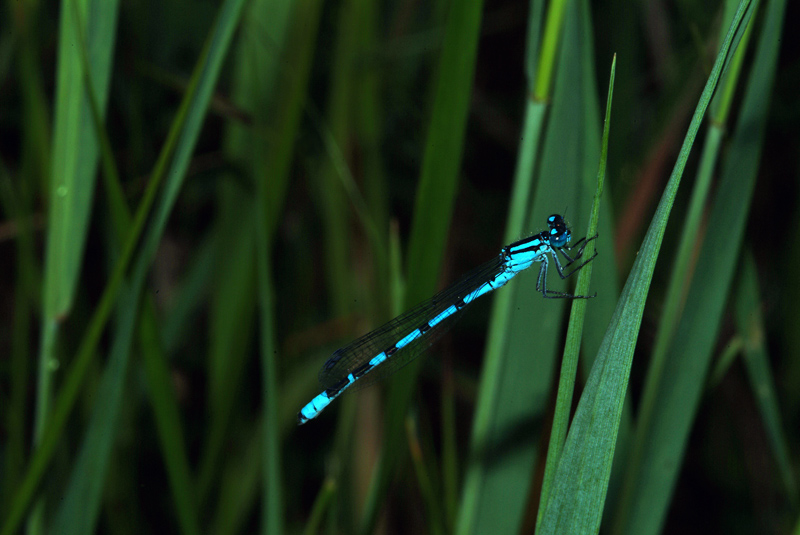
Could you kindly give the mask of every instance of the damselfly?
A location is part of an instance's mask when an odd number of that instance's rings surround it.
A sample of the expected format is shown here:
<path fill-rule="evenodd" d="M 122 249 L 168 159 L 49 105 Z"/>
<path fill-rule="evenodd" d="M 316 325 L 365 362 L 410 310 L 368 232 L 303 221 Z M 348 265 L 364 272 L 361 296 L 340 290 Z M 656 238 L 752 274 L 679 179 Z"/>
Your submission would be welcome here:
<path fill-rule="evenodd" d="M 467 305 L 479 297 L 501 287 L 518 274 L 537 262 L 541 263 L 536 288 L 547 298 L 587 299 L 595 296 L 574 295 L 547 289 L 545 282 L 550 255 L 561 278 L 565 279 L 594 259 L 598 252 L 565 275 L 564 269 L 582 257 L 586 245 L 597 237 L 583 238 L 570 248 L 571 233 L 561 215 L 553 214 L 547 220 L 549 230 L 505 246 L 497 257 L 472 271 L 459 281 L 407 312 L 334 352 L 319 371 L 319 382 L 324 390 L 302 408 L 298 414 L 298 423 L 302 424 L 315 417 L 336 398 L 349 388 L 365 386 L 392 373 L 417 357 L 445 332 Z M 579 245 L 577 252 L 572 258 L 568 252 Z M 566 259 L 566 264 L 561 265 L 557 252 Z"/>

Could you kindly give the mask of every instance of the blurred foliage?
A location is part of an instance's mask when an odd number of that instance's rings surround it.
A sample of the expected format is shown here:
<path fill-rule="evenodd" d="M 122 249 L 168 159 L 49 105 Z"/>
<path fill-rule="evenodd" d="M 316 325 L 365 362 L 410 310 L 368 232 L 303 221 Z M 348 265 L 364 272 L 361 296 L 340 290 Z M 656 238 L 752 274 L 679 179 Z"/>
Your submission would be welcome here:
<path fill-rule="evenodd" d="M 436 533 L 534 532 L 547 454 L 569 303 L 540 299 L 532 272 L 472 307 L 430 353 L 381 385 L 344 396 L 305 427 L 294 425 L 298 409 L 318 392 L 317 370 L 332 351 L 379 325 L 495 255 L 504 244 L 541 230 L 548 214 L 565 212 L 576 239 L 586 233 L 601 151 L 602 114 L 613 54 L 617 60 L 598 244 L 587 305 L 575 399 L 594 397 L 606 359 L 622 358 L 617 410 L 599 429 L 618 447 L 608 487 L 601 480 L 590 514 L 603 514 L 603 531 L 618 533 L 696 532 L 787 533 L 800 528 L 796 479 L 800 465 L 800 286 L 794 274 L 800 259 L 800 100 L 800 42 L 784 25 L 800 14 L 798 3 L 773 0 L 754 2 L 728 56 L 717 56 L 739 2 L 514 1 L 372 2 L 368 0 L 10 1 L 0 20 L 0 533 Z M 727 65 L 692 147 L 690 122 L 717 59 Z M 631 361 L 611 341 L 620 322 L 629 329 Z M 576 462 L 548 473 L 566 493 Z M 639 279 L 644 255 L 655 270 Z M 592 419 L 578 406 L 575 423 Z"/>

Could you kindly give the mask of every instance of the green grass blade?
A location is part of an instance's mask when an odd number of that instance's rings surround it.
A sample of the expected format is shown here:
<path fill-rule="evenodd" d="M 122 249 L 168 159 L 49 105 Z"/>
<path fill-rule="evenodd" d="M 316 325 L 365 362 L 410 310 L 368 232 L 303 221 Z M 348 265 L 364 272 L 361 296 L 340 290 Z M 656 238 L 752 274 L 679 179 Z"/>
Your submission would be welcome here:
<path fill-rule="evenodd" d="M 179 187 L 176 183 L 181 183 L 202 122 L 191 122 L 203 116 L 233 29 L 238 22 L 238 5 L 226 13 L 223 9 L 217 30 L 228 37 L 215 45 L 210 45 L 198 64 L 196 74 L 203 72 L 204 60 L 216 62 L 216 67 L 205 71 L 194 86 L 201 95 L 205 94 L 205 100 L 196 100 L 187 110 L 187 128 L 178 140 L 172 169 L 167 175 L 165 193 L 172 199 L 162 197 L 155 213 L 156 223 L 147 235 L 140 255 L 137 260 L 130 289 L 124 294 L 121 303 L 125 314 L 121 318 L 111 355 L 110 364 L 104 376 L 105 390 L 100 393 L 93 418 L 63 506 L 56 522 L 55 531 L 91 532 L 99 509 L 100 496 L 114 435 L 113 431 L 115 420 L 120 409 L 126 368 L 131 346 L 139 297 L 151 262 Z M 178 423 L 177 408 L 169 390 L 166 370 L 148 342 L 154 339 L 152 320 L 154 309 L 149 308 L 150 315 L 144 319 L 145 356 L 154 402 L 169 472 L 177 500 L 178 518 L 184 533 L 199 533 L 194 502 L 188 481 L 188 467 L 181 441 L 176 435 L 180 426 L 168 425 Z M 77 511 L 81 515 L 80 519 L 74 517 Z"/>
<path fill-rule="evenodd" d="M 408 291 L 405 298 L 406 304 L 414 304 L 433 294 L 441 267 L 445 241 L 450 224 L 453 204 L 458 186 L 458 181 L 480 29 L 482 2 L 456 0 L 450 4 L 435 91 L 431 118 L 415 204 L 407 261 Z M 409 365 L 390 386 L 387 402 L 386 450 L 377 469 L 378 473 L 370 490 L 361 525 L 361 533 L 372 532 L 379 510 L 379 500 L 383 496 L 395 464 L 402 450 L 403 424 L 419 365 L 417 361 Z"/>
<path fill-rule="evenodd" d="M 546 101 L 551 90 L 553 73 L 556 63 L 556 58 L 561 42 L 561 35 L 563 31 L 565 13 L 570 2 L 566 0 L 557 0 L 548 4 L 548 11 L 546 18 L 539 59 L 536 63 L 537 70 L 534 82 L 533 94 L 535 99 L 541 101 Z"/>
<path fill-rule="evenodd" d="M 725 133 L 727 113 L 733 93 L 738 85 L 738 77 L 743 59 L 746 55 L 748 38 L 751 32 L 752 23 L 749 24 L 739 45 L 734 52 L 731 67 L 723 75 L 720 82 L 720 87 L 710 105 L 708 128 L 694 185 L 674 261 L 652 357 L 648 379 L 654 379 L 660 375 L 656 370 L 662 369 L 684 305 L 696 258 L 695 250 L 702 237 L 700 228 Z M 726 22 L 734 16 L 736 3 L 730 0 L 726 5 Z M 645 391 L 654 391 L 652 387 L 645 387 Z M 651 400 L 644 399 L 643 405 L 647 405 Z"/>
<path fill-rule="evenodd" d="M 326 275 L 327 289 L 333 304 L 332 309 L 338 316 L 352 311 L 353 286 L 350 271 L 351 240 L 349 230 L 349 217 L 350 213 L 346 192 L 341 177 L 343 173 L 338 169 L 339 159 L 334 157 L 326 160 L 315 176 L 318 181 L 317 189 L 323 193 L 321 197 L 323 223 L 321 229 L 325 249 L 323 266 Z M 354 74 L 357 70 L 360 49 L 358 35 L 362 14 L 358 0 L 348 0 L 341 3 L 338 14 L 336 39 L 331 59 L 331 78 L 325 113 L 326 133 L 323 137 L 328 145 L 334 145 L 335 149 L 328 151 L 337 154 L 349 154 L 351 122 L 354 108 L 355 82 Z"/>
<path fill-rule="evenodd" d="M 747 26 L 731 59 L 729 67 L 725 71 L 720 82 L 720 87 L 709 108 L 709 119 L 716 125 L 724 125 L 727 121 L 739 83 L 739 77 L 747 54 L 749 42 L 754 24 L 748 20 Z M 736 0 L 726 0 L 723 18 L 723 25 L 731 20 L 738 6 Z"/>
<path fill-rule="evenodd" d="M 234 30 L 238 27 L 243 0 L 228 0 L 220 7 L 217 19 L 194 71 L 189 91 L 184 100 L 182 110 L 185 114 L 185 119 L 177 124 L 183 124 L 176 139 L 174 156 L 165 175 L 165 184 L 161 196 L 158 200 L 149 232 L 144 238 L 141 252 L 133 271 L 132 284 L 142 286 L 164 230 L 170 213 L 182 185 L 186 170 L 204 119 L 212 93 L 217 82 L 220 70 L 227 55 Z"/>
<path fill-rule="evenodd" d="M 166 357 L 160 337 L 158 317 L 152 296 L 146 296 L 142 309 L 139 324 L 140 345 L 143 356 L 150 398 L 153 409 L 163 456 L 172 494 L 177 518 L 181 531 L 185 535 L 199 534 L 198 511 L 194 483 L 191 473 L 179 408 Z"/>
<path fill-rule="evenodd" d="M 139 318 L 141 346 L 158 433 L 175 502 L 175 508 L 182 533 L 198 535 L 197 510 L 179 413 L 164 353 L 160 346 L 155 303 L 147 296 Z M 74 470 L 66 496 L 62 501 L 51 533 L 83 533 L 93 531 L 96 516 L 86 514 L 86 510 L 96 509 L 102 487 L 97 484 L 104 480 L 105 462 L 114 434 L 116 416 L 113 412 L 115 407 L 119 413 L 119 399 L 116 394 L 123 391 L 128 347 L 132 340 L 118 334 L 111 360 L 116 366 L 109 366 L 102 383 L 109 391 L 98 397 L 104 401 L 98 407 L 96 422 L 92 424 L 86 438 L 86 445 Z M 130 231 L 131 218 L 123 193 L 110 142 L 104 128 L 92 87 L 88 56 L 84 51 L 82 55 L 88 96 L 96 133 L 101 145 L 103 175 L 107 204 L 119 248 Z M 124 327 L 134 320 L 130 318 L 122 323 Z M 121 313 L 126 315 L 128 308 L 124 307 Z M 129 309 L 136 309 L 132 303 Z M 87 500 L 95 502 L 93 506 Z"/>
<path fill-rule="evenodd" d="M 54 405 L 52 417 L 26 472 L 25 478 L 11 505 L 11 512 L 4 522 L 1 533 L 10 534 L 16 530 L 50 461 L 80 389 L 100 337 L 122 283 L 123 277 L 149 210 L 156 197 L 156 188 L 162 176 L 166 176 L 166 186 L 159 199 L 152 224 L 142 246 L 132 280 L 132 290 L 125 294 L 134 296 L 139 294 L 171 209 L 179 190 L 215 84 L 242 4 L 241 0 L 231 0 L 222 5 L 217 24 L 200 58 L 191 83 L 155 169 L 150 186 L 137 212 L 129 238 L 105 290 L 75 359 L 66 374 L 64 384 Z M 167 164 L 171 159 L 171 166 L 167 171 Z"/>
<path fill-rule="evenodd" d="M 525 109 L 519 151 L 516 164 L 507 222 L 503 242 L 509 243 L 530 232 L 527 226 L 530 206 L 535 184 L 536 171 L 541 143 L 541 135 L 545 125 L 549 104 L 546 100 L 541 100 L 535 97 L 533 88 L 538 64 L 542 14 L 545 5 L 541 0 L 533 0 L 528 20 L 528 24 L 525 68 L 528 79 L 528 96 L 525 100 Z M 509 330 L 508 326 L 513 304 L 513 295 L 510 291 L 494 296 L 488 331 L 488 338 L 486 354 L 488 362 L 500 363 L 500 359 L 488 355 L 500 355 L 508 343 Z M 495 378 L 498 373 L 490 371 L 487 375 Z M 461 511 L 470 514 L 466 508 Z M 550 86 L 547 87 L 549 98 Z"/>
<path fill-rule="evenodd" d="M 129 350 L 132 343 L 138 310 L 137 304 L 138 300 L 131 287 L 127 286 L 122 291 L 118 312 L 119 321 L 109 359 L 95 397 L 91 419 L 78 455 L 72 467 L 72 472 L 67 489 L 59 504 L 59 508 L 48 533 L 52 535 L 93 533 L 96 525 L 103 488 L 106 478 L 110 452 L 116 436 L 116 429 L 123 396 L 125 392 L 124 384 L 127 373 Z"/>
<path fill-rule="evenodd" d="M 518 530 L 529 494 L 536 453 L 537 421 L 541 416 L 550 389 L 565 302 L 543 299 L 535 289 L 537 276 L 533 273 L 522 275 L 496 296 L 471 441 L 471 457 L 466 476 L 457 533 L 481 533 L 496 529 L 502 532 Z M 532 207 L 528 208 L 528 232 L 542 227 L 546 215 L 571 207 L 570 220 L 574 229 L 585 228 L 587 211 L 580 210 L 587 172 L 596 177 L 598 154 L 598 119 L 590 110 L 596 101 L 591 63 L 585 52 L 591 49 L 590 34 L 585 31 L 589 20 L 584 16 L 581 6 L 576 3 L 567 10 L 550 115 L 542 149 L 541 166 Z M 592 95 L 589 99 L 580 91 L 590 86 Z M 552 273 L 548 284 L 554 284 Z"/>
<path fill-rule="evenodd" d="M 336 34 L 331 61 L 329 89 L 326 99 L 324 120 L 310 105 L 308 110 L 320 135 L 327 156 L 315 177 L 322 213 L 321 233 L 324 247 L 324 261 L 321 265 L 326 275 L 327 289 L 334 313 L 341 316 L 352 313 L 355 301 L 366 302 L 366 317 L 385 318 L 389 296 L 378 297 L 378 292 L 368 292 L 362 301 L 359 293 L 369 286 L 356 282 L 352 276 L 355 236 L 351 229 L 354 214 L 367 238 L 376 269 L 376 279 L 385 281 L 387 276 L 385 235 L 386 215 L 381 206 L 388 202 L 379 176 L 370 176 L 376 169 L 376 149 L 374 145 L 366 147 L 359 146 L 356 131 L 359 127 L 370 130 L 377 118 L 370 116 L 366 106 L 376 105 L 377 94 L 365 89 L 365 77 L 370 78 L 376 46 L 366 35 L 376 23 L 375 6 L 368 0 L 347 0 L 340 5 L 336 22 Z M 355 446 L 358 442 L 353 429 L 359 396 L 348 396 L 341 401 L 340 418 L 335 442 L 340 462 L 329 476 L 358 472 L 358 465 L 365 466 L 370 462 L 359 454 Z M 338 518 L 345 531 L 353 531 L 356 522 L 347 499 L 335 500 L 332 515 Z M 353 477 L 340 486 L 341 492 L 361 494 L 366 483 L 365 478 Z M 351 159 L 354 153 L 366 150 L 362 155 L 365 166 L 358 175 L 362 182 L 358 185 Z M 375 132 L 365 134 L 371 137 Z M 373 138 L 366 143 L 377 141 Z"/>
<path fill-rule="evenodd" d="M 540 504 L 546 504 L 549 497 L 550 491 L 566 437 L 571 410 L 582 337 L 583 325 L 587 304 L 587 300 L 575 300 L 572 304 L 566 341 L 559 380 L 555 412 L 547 454 L 546 466 L 540 496 Z M 597 189 L 593 200 L 591 214 L 586 236 L 595 236 L 597 232 L 601 198 L 604 187 L 608 147 L 608 141 L 616 64 L 616 55 L 612 62 L 601 149 L 601 154 L 597 178 Z M 579 295 L 590 295 L 589 288 L 593 265 L 591 262 L 579 272 L 575 293 Z M 584 257 L 588 259 L 596 252 L 593 241 L 584 252 Z M 536 525 L 542 522 L 544 507 L 540 507 Z"/>
<path fill-rule="evenodd" d="M 76 0 L 63 0 L 61 8 L 61 15 L 53 149 L 53 161 L 48 236 L 46 252 L 44 290 L 45 317 L 50 321 L 67 314 L 72 305 L 87 233 L 98 157 L 98 147 L 89 103 L 84 91 L 84 70 L 81 57 L 81 48 L 74 45 L 83 41 L 79 28 L 87 28 L 85 40 L 88 51 L 93 89 L 100 110 L 104 110 L 107 101 L 114 46 L 118 1 L 85 0 L 76 5 Z"/>
<path fill-rule="evenodd" d="M 199 463 L 198 486 L 198 502 L 202 507 L 214 487 L 219 468 L 220 456 L 225 443 L 232 410 L 240 390 L 242 375 L 250 350 L 256 309 L 255 254 L 255 235 L 251 232 L 241 232 L 242 228 L 254 229 L 254 203 L 248 198 L 252 195 L 242 190 L 228 188 L 224 186 L 219 198 L 219 215 L 216 228 L 220 236 L 216 253 L 215 280 L 209 309 L 209 361 L 208 365 L 209 383 L 209 422 L 206 428 L 202 454 Z"/>
<path fill-rule="evenodd" d="M 115 433 L 116 426 L 127 365 L 127 347 L 131 344 L 130 333 L 134 318 L 122 319 L 123 332 L 118 332 L 111 358 L 97 395 L 102 402 L 95 406 L 95 412 L 64 498 L 60 503 L 50 533 L 88 533 L 93 531 L 97 514 L 85 514 L 89 511 L 97 511 L 106 471 L 106 461 Z M 151 299 L 143 307 L 140 321 L 143 351 L 162 445 L 165 452 L 166 463 L 176 502 L 176 511 L 184 533 L 199 534 L 186 454 L 177 407 L 162 353 L 159 347 L 155 307 Z M 83 28 L 78 28 L 85 85 L 96 135 L 100 142 L 106 198 L 118 247 L 130 231 L 131 217 L 125 202 L 108 135 L 104 128 L 97 100 L 94 94 Z M 123 316 L 136 309 L 135 302 L 129 306 L 123 306 L 120 311 Z M 125 296 L 122 302 L 132 300 L 131 296 Z"/>
<path fill-rule="evenodd" d="M 278 412 L 278 386 L 277 365 L 275 357 L 277 350 L 275 327 L 276 320 L 275 313 L 274 294 L 272 286 L 272 266 L 269 258 L 270 246 L 265 231 L 266 216 L 263 214 L 255 219 L 261 232 L 257 228 L 256 235 L 262 238 L 263 242 L 257 245 L 256 257 L 259 270 L 257 278 L 258 286 L 260 334 L 260 345 L 262 377 L 264 392 L 263 408 L 264 414 L 263 435 L 261 456 L 263 481 L 263 489 L 261 509 L 262 533 L 280 535 L 283 531 L 283 493 L 282 489 L 283 475 L 281 460 Z"/>
<path fill-rule="evenodd" d="M 406 420 L 406 437 L 417 481 L 417 485 L 422 495 L 426 508 L 427 522 L 431 535 L 442 535 L 446 532 L 444 518 L 441 509 L 441 493 L 437 491 L 437 482 L 433 476 L 436 472 L 430 469 L 430 461 L 427 461 L 420 440 L 419 431 L 416 420 L 409 416 Z"/>
<path fill-rule="evenodd" d="M 779 44 L 775 37 L 781 31 L 784 3 L 780 0 L 766 3 L 767 10 L 751 72 L 735 130 L 722 167 L 720 183 L 710 216 L 702 254 L 698 262 L 696 273 L 688 292 L 689 300 L 675 334 L 675 340 L 666 355 L 664 367 L 652 382 L 652 388 L 644 392 L 644 400 L 654 400 L 643 406 L 636 441 L 637 445 L 626 482 L 626 494 L 617 518 L 620 530 L 635 533 L 656 532 L 664 518 L 708 370 L 728 293 L 736 266 L 739 262 L 738 255 L 756 178 Z"/>
<path fill-rule="evenodd" d="M 252 468 L 263 464 L 260 457 L 263 433 L 258 426 L 254 426 L 246 436 L 239 436 L 236 446 L 237 450 L 233 454 L 226 457 L 219 484 L 219 498 L 215 511 L 215 516 L 211 524 L 212 528 L 207 532 L 219 535 L 230 535 L 247 532 L 244 528 L 249 520 L 251 512 L 262 489 L 263 472 Z"/>
<path fill-rule="evenodd" d="M 230 184 L 222 184 L 219 231 L 223 238 L 219 244 L 218 286 L 213 297 L 210 359 L 212 396 L 210 431 L 201 463 L 200 477 L 201 499 L 206 499 L 218 471 L 222 447 L 227 439 L 230 412 L 240 392 L 243 369 L 249 355 L 247 342 L 250 338 L 256 299 L 260 302 L 259 329 L 265 397 L 264 439 L 261 443 L 264 471 L 263 517 L 267 532 L 281 532 L 282 493 L 278 435 L 277 382 L 274 373 L 274 336 L 268 261 L 272 240 L 280 218 L 283 200 L 287 191 L 295 144 L 306 95 L 321 5 L 316 1 L 295 3 L 288 3 L 275 12 L 268 2 L 252 4 L 249 12 L 237 61 L 235 93 L 237 102 L 254 113 L 256 124 L 250 128 L 232 124 L 227 133 L 226 145 L 232 157 L 244 163 L 255 187 L 258 201 L 253 203 L 249 192 Z M 225 485 L 219 501 L 220 507 L 230 507 L 235 502 L 225 494 L 237 491 L 233 486 Z M 255 240 L 241 232 L 241 227 L 256 224 Z M 276 78 L 282 81 L 271 91 L 261 92 L 262 81 L 269 87 Z M 236 515 L 219 509 L 217 517 L 226 518 Z M 271 61 L 261 62 L 265 50 Z M 265 153 L 260 147 L 266 142 L 268 149 Z M 267 109 L 277 110 L 271 114 L 264 114 Z M 252 270 L 255 261 L 258 265 L 257 272 Z"/>
<path fill-rule="evenodd" d="M 709 102 L 716 86 L 738 25 L 744 16 L 748 2 L 743 1 L 718 55 L 693 117 L 674 169 L 637 257 L 580 400 L 556 474 L 556 483 L 546 507 L 540 533 L 596 533 L 600 526 L 619 424 L 635 346 L 645 303 L 667 222 L 689 154 Z"/>
<path fill-rule="evenodd" d="M 303 532 L 306 535 L 313 535 L 320 532 L 323 516 L 331 508 L 331 503 L 335 498 L 337 487 L 335 481 L 330 478 L 326 478 L 322 485 L 319 493 L 314 503 L 307 523 Z"/>
<path fill-rule="evenodd" d="M 75 0 L 63 0 L 61 6 L 52 163 L 49 191 L 49 205 L 43 286 L 43 319 L 39 357 L 36 408 L 34 423 L 34 444 L 39 444 L 49 423 L 53 389 L 51 381 L 57 367 L 56 342 L 60 321 L 69 314 L 73 302 L 87 237 L 98 157 L 98 148 L 88 102 L 84 94 L 84 78 L 80 47 L 74 44 L 81 41 L 78 31 L 79 26 L 90 28 L 86 36 L 95 95 L 102 111 L 107 103 L 117 20 L 118 1 L 83 1 L 75 10 Z M 37 507 L 29 525 L 29 532 L 34 535 L 43 532 L 42 507 Z"/>
<path fill-rule="evenodd" d="M 373 255 L 374 288 L 389 289 L 389 238 L 390 184 L 382 145 L 386 120 L 386 104 L 383 90 L 385 73 L 374 59 L 375 51 L 382 46 L 381 37 L 383 28 L 380 16 L 380 4 L 367 0 L 358 5 L 361 15 L 359 42 L 362 57 L 366 54 L 373 58 L 371 62 L 360 62 L 361 66 L 356 75 L 356 99 L 359 104 L 356 110 L 355 131 L 363 162 L 364 195 L 370 216 L 371 228 L 365 228 Z M 373 317 L 379 317 L 389 311 L 391 294 L 387 291 L 378 292 L 371 301 L 372 309 L 368 313 Z"/>
<path fill-rule="evenodd" d="M 644 397 L 655 401 L 643 407 L 634 452 L 626 485 L 626 494 L 617 518 L 620 531 L 635 533 L 649 533 L 657 531 L 663 521 L 706 378 L 734 271 L 739 262 L 738 255 L 757 174 L 769 101 L 776 65 L 784 1 L 765 3 L 766 12 L 755 56 L 735 130 L 722 167 L 720 183 L 708 222 L 708 229 L 683 316 L 676 330 L 675 339 L 665 359 L 665 366 L 653 383 L 656 391 L 646 391 Z"/>
<path fill-rule="evenodd" d="M 519 153 L 516 164 L 508 218 L 504 235 L 504 243 L 509 243 L 524 233 L 531 195 L 534 187 L 535 168 L 540 145 L 541 133 L 544 126 L 548 107 L 547 98 L 538 99 L 534 93 L 535 76 L 539 63 L 539 54 L 542 14 L 545 3 L 541 0 L 532 0 L 528 21 L 525 67 L 528 84 L 528 96 L 525 100 L 525 108 Z M 495 301 L 492 317 L 507 316 L 510 300 L 499 301 Z M 504 329 L 490 328 L 490 332 L 506 334 Z M 547 86 L 547 95 L 549 98 L 550 85 Z"/>
<path fill-rule="evenodd" d="M 263 407 L 264 413 L 262 452 L 263 474 L 262 517 L 262 529 L 264 533 L 280 533 L 283 529 L 283 465 L 280 454 L 279 398 L 278 394 L 276 322 L 271 259 L 273 238 L 289 182 L 291 164 L 295 151 L 295 143 L 306 98 L 323 2 L 313 0 L 297 3 L 287 2 L 292 8 L 293 17 L 285 22 L 290 29 L 284 53 L 289 70 L 280 76 L 281 88 L 276 93 L 274 108 L 280 110 L 274 123 L 276 132 L 271 149 L 263 160 L 257 161 L 256 168 L 268 170 L 263 180 L 257 180 L 256 234 L 259 238 L 256 244 L 256 256 L 259 268 L 256 277 L 259 298 L 260 348 L 264 395 Z M 271 17 L 271 9 L 266 9 L 265 14 Z"/>
<path fill-rule="evenodd" d="M 758 275 L 752 254 L 747 250 L 742 265 L 736 298 L 736 319 L 738 329 L 744 340 L 744 359 L 753 392 L 760 410 L 768 438 L 789 500 L 796 508 L 798 501 L 798 489 L 789 452 L 789 444 L 780 413 L 776 388 L 770 367 L 769 358 L 765 341 L 765 325 L 761 311 L 762 303 L 758 286 Z"/>
<path fill-rule="evenodd" d="M 188 272 L 183 278 L 172 302 L 162 319 L 162 323 L 160 331 L 165 353 L 173 354 L 177 347 L 189 333 L 195 315 L 208 296 L 208 292 L 213 275 L 214 255 L 218 247 L 215 241 L 217 237 L 213 234 L 203 240 L 197 249 L 190 262 Z"/>

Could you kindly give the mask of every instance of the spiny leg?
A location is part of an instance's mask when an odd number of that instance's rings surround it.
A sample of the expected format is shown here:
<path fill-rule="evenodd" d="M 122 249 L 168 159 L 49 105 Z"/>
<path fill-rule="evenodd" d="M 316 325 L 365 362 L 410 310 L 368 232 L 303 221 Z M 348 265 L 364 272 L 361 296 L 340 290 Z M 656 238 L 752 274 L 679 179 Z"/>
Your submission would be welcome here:
<path fill-rule="evenodd" d="M 562 279 L 566 279 L 589 262 L 594 259 L 597 254 L 597 252 L 590 258 L 581 264 L 565 275 L 563 271 L 563 267 L 560 262 L 558 256 L 555 251 L 559 251 L 559 249 L 555 248 L 551 250 L 551 254 L 555 262 L 557 271 L 559 275 Z M 565 265 L 569 266 L 573 263 L 571 262 Z"/>
<path fill-rule="evenodd" d="M 594 295 L 590 296 L 575 295 L 557 291 L 547 290 L 546 285 L 546 278 L 548 262 L 547 256 L 543 256 L 541 261 L 542 265 L 539 272 L 536 289 L 541 292 L 545 298 L 558 298 L 581 299 L 587 299 L 596 297 L 596 292 Z M 555 258 L 557 267 L 560 268 L 560 264 L 555 254 L 553 252 L 553 258 Z M 558 274 L 561 274 L 560 269 Z M 562 274 L 562 279 L 565 278 Z"/>
<path fill-rule="evenodd" d="M 585 237 L 580 240 L 570 247 L 556 248 L 568 261 L 567 266 L 569 265 L 578 259 L 581 258 L 588 243 L 596 239 L 598 236 L 597 234 L 587 240 Z M 567 254 L 563 249 L 567 249 L 569 252 L 580 244 L 584 242 L 578 250 L 578 251 L 574 258 Z"/>
<path fill-rule="evenodd" d="M 568 260 L 573 261 L 580 257 L 586 245 L 585 241 L 587 241 L 585 237 L 579 240 L 573 244 L 569 246 L 565 246 L 560 249 L 565 249 L 569 251 L 577 247 L 583 243 L 583 244 L 579 249 L 577 254 L 574 259 L 565 254 L 564 255 Z"/>
<path fill-rule="evenodd" d="M 562 279 L 565 279 L 569 277 L 577 271 L 579 270 L 594 259 L 597 255 L 597 251 L 596 250 L 593 256 L 586 260 L 578 266 L 573 268 L 569 273 L 565 274 L 559 273 L 562 277 Z M 568 267 L 571 264 L 567 264 Z"/>

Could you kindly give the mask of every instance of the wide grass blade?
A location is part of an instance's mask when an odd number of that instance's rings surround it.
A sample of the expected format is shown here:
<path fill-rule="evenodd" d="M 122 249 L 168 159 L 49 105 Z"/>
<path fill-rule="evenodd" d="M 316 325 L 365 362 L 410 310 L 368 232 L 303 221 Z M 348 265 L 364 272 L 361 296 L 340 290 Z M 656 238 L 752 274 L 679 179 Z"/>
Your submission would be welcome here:
<path fill-rule="evenodd" d="M 597 533 L 600 526 L 623 405 L 626 393 L 633 354 L 654 269 L 669 216 L 692 145 L 718 81 L 735 35 L 749 2 L 743 0 L 718 55 L 693 117 L 674 169 L 630 274 L 577 408 L 556 475 L 556 480 L 541 524 L 540 533 Z"/>
<path fill-rule="evenodd" d="M 34 427 L 34 445 L 38 446 L 49 423 L 53 392 L 52 377 L 60 365 L 56 349 L 60 323 L 68 315 L 73 303 L 87 238 L 98 158 L 98 145 L 88 99 L 84 92 L 84 70 L 81 47 L 74 45 L 85 41 L 78 28 L 87 28 L 85 38 L 94 87 L 99 109 L 104 111 L 107 101 L 117 23 L 118 1 L 88 0 L 79 3 L 75 0 L 62 0 L 61 5 L 54 125 L 49 192 L 49 203 L 43 286 L 43 306 Z M 43 531 L 43 508 L 38 506 L 29 523 L 30 532 L 35 535 Z"/>
<path fill-rule="evenodd" d="M 118 1 L 90 0 L 63 0 L 61 7 L 61 14 L 53 148 L 48 236 L 45 258 L 44 301 L 46 321 L 53 321 L 67 315 L 72 305 L 85 244 L 91 208 L 98 157 L 98 145 L 88 97 L 85 93 L 82 51 L 76 43 L 86 42 L 94 94 L 100 111 L 104 110 L 107 102 L 117 21 Z M 79 28 L 86 28 L 85 40 Z"/>
<path fill-rule="evenodd" d="M 564 301 L 543 299 L 536 289 L 536 275 L 524 274 L 497 295 L 482 374 L 468 464 L 457 529 L 457 533 L 483 533 L 493 530 L 507 532 L 519 529 L 531 487 L 536 455 L 536 435 L 551 385 L 562 325 Z M 540 229 L 548 215 L 572 206 L 567 215 L 573 230 L 585 228 L 588 221 L 588 199 L 593 189 L 587 189 L 587 176 L 596 177 L 599 148 L 599 120 L 597 116 L 594 74 L 590 51 L 591 32 L 585 31 L 589 21 L 584 4 L 570 1 L 564 19 L 563 38 L 558 57 L 558 68 L 541 158 L 541 165 L 531 205 L 528 209 L 527 232 Z M 613 265 L 613 257 L 597 258 Z M 555 278 L 551 272 L 548 284 L 552 285 Z"/>

